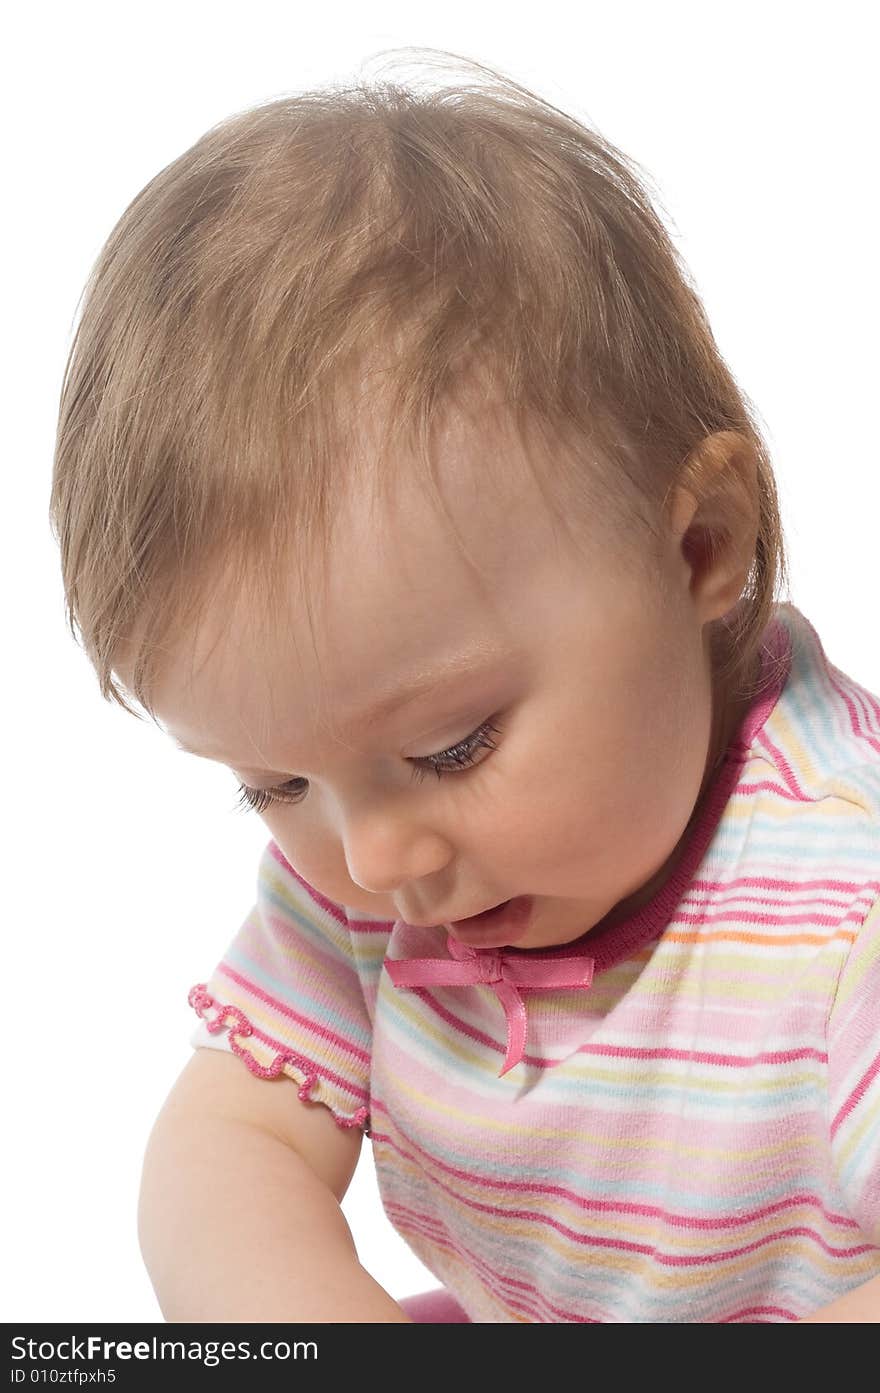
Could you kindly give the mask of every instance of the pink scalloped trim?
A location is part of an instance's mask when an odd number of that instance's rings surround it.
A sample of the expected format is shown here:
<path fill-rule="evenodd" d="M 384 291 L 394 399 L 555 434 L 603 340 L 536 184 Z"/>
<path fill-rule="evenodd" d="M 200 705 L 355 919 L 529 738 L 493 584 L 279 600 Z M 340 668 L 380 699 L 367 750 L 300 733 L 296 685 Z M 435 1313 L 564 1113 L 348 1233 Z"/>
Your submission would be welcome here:
<path fill-rule="evenodd" d="M 306 1076 L 298 1089 L 298 1097 L 304 1101 L 318 1101 L 311 1098 L 312 1089 L 319 1083 L 319 1076 L 313 1065 L 304 1058 L 288 1050 L 280 1050 L 268 1066 L 261 1066 L 256 1058 L 236 1040 L 236 1036 L 248 1037 L 254 1033 L 254 1028 L 238 1008 L 219 1003 L 206 991 L 206 983 L 192 986 L 188 994 L 188 1003 L 204 1021 L 210 1033 L 215 1034 L 231 1022 L 228 1038 L 231 1050 L 243 1060 L 250 1072 L 262 1078 L 275 1078 L 280 1074 L 285 1063 L 290 1063 Z M 351 1118 L 340 1116 L 331 1108 L 331 1113 L 338 1125 L 345 1127 L 367 1127 L 369 1115 L 367 1106 L 360 1106 Z M 207 1016 L 206 1011 L 216 1007 L 218 1014 L 210 1020 Z"/>

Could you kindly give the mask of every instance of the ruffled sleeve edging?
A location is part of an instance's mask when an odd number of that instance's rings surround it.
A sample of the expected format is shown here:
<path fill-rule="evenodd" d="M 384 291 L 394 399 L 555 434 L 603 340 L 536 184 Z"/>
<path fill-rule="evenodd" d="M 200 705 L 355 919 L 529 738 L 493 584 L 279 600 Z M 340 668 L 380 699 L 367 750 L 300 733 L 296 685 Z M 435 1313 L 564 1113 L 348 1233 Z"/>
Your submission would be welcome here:
<path fill-rule="evenodd" d="M 349 1114 L 340 1111 L 338 1096 L 339 1089 L 347 1086 L 343 1078 L 324 1079 L 311 1061 L 278 1043 L 255 1028 L 239 1008 L 219 1002 L 208 992 L 206 983 L 198 983 L 188 993 L 188 1003 L 204 1023 L 209 1033 L 215 1035 L 224 1029 L 228 1030 L 227 1043 L 231 1051 L 241 1059 L 252 1074 L 263 1079 L 274 1079 L 282 1072 L 299 1085 L 298 1095 L 301 1100 L 324 1103 L 328 1108 L 340 1127 L 359 1127 L 369 1134 L 369 1108 L 363 1104 Z M 246 1049 L 240 1039 L 249 1039 L 253 1049 Z"/>

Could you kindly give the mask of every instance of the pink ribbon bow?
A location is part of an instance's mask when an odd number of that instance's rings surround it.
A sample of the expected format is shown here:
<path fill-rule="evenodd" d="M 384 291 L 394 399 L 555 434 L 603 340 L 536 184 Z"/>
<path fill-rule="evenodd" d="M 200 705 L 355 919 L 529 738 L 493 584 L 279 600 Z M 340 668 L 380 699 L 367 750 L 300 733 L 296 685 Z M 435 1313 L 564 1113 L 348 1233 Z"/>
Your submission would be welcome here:
<path fill-rule="evenodd" d="M 478 951 L 459 942 L 450 935 L 446 944 L 453 958 L 386 959 L 385 964 L 394 986 L 461 986 L 481 984 L 493 987 L 504 1009 L 507 1026 L 507 1050 L 499 1078 L 523 1058 L 526 1034 L 526 1013 L 520 990 L 589 988 L 592 983 L 595 965 L 593 957 L 517 957 L 491 950 Z"/>

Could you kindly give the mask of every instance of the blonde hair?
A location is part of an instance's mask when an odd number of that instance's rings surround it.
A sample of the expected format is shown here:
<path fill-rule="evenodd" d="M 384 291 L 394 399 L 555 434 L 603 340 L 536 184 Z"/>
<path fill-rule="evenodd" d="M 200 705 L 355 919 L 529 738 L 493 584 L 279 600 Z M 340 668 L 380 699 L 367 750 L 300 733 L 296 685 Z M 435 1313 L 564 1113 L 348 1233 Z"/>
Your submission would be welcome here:
<path fill-rule="evenodd" d="M 284 567 L 326 564 L 338 502 L 352 486 L 358 399 L 386 401 L 386 442 L 370 465 L 388 487 L 405 450 L 440 505 L 430 445 L 432 431 L 453 403 L 479 403 L 484 382 L 504 405 L 522 438 L 544 438 L 533 467 L 547 501 L 575 534 L 591 521 L 650 561 L 671 489 L 684 482 L 696 498 L 718 487 L 710 456 L 727 431 L 753 462 L 757 535 L 749 576 L 734 613 L 723 621 L 731 643 L 717 649 L 719 683 L 738 690 L 750 672 L 787 563 L 773 471 L 753 410 L 721 357 L 700 300 L 632 161 L 594 131 L 493 69 L 438 50 L 401 50 L 464 67 L 472 80 L 423 89 L 397 81 L 362 81 L 285 96 L 224 119 L 152 179 L 120 216 L 88 277 L 61 393 L 50 513 L 60 551 L 68 623 L 96 670 L 102 695 L 136 715 L 111 671 L 125 649 L 134 676 L 129 690 L 147 711 L 159 662 L 173 636 L 188 633 L 224 584 L 231 596 L 250 586 L 269 612 Z M 736 489 L 721 489 L 715 547 L 744 504 Z"/>

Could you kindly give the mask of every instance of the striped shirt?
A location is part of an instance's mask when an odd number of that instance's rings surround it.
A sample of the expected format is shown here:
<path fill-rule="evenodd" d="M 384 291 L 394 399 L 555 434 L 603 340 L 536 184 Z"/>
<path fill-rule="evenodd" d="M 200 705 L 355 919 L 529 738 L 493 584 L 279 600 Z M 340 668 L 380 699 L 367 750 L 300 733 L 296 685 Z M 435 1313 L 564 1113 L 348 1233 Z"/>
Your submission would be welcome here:
<path fill-rule="evenodd" d="M 394 986 L 385 961 L 452 957 L 442 930 L 380 920 L 328 900 L 306 883 L 271 840 L 259 863 L 256 902 L 208 980 L 192 989 L 188 999 L 200 1018 L 190 1043 L 233 1051 L 253 1073 L 268 1079 L 283 1071 L 343 1125 L 360 1127 L 371 1139 L 383 1206 L 394 1228 L 476 1322 L 786 1322 L 806 1316 L 880 1272 L 880 700 L 829 662 L 814 628 L 792 604 L 777 604 L 764 638 L 764 672 L 773 679 L 739 724 L 671 879 L 629 919 L 539 955 L 589 957 L 594 968 L 591 986 L 524 990 L 526 1032 L 523 1057 L 503 1074 L 508 1025 L 491 980 L 464 985 Z M 530 950 L 509 949 L 502 954 L 522 972 Z"/>

